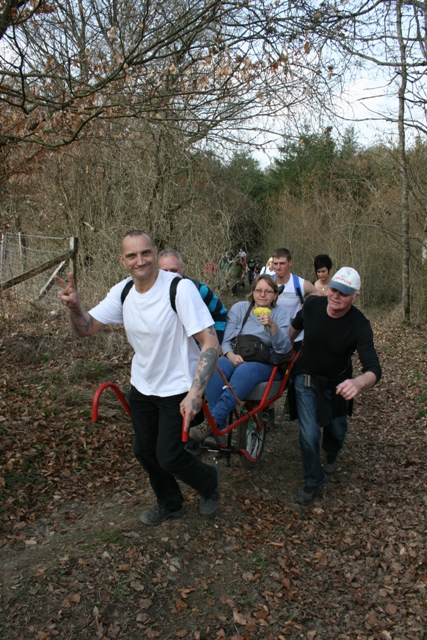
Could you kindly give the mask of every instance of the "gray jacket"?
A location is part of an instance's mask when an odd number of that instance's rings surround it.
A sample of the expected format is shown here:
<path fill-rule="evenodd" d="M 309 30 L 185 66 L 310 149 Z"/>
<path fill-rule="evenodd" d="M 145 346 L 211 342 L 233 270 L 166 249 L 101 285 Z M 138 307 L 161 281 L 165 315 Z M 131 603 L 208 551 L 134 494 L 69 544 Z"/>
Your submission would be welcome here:
<path fill-rule="evenodd" d="M 287 353 L 291 350 L 291 345 L 289 335 L 289 331 L 290 319 L 287 310 L 282 306 L 277 306 L 271 309 L 271 316 L 278 326 L 278 331 L 274 337 L 265 331 L 264 327 L 255 315 L 252 310 L 244 326 L 242 331 L 240 331 L 246 313 L 250 304 L 249 302 L 241 301 L 233 305 L 229 312 L 222 345 L 223 355 L 232 350 L 231 341 L 240 333 L 244 335 L 250 334 L 258 336 L 263 342 L 269 346 L 272 353 L 281 355 Z"/>

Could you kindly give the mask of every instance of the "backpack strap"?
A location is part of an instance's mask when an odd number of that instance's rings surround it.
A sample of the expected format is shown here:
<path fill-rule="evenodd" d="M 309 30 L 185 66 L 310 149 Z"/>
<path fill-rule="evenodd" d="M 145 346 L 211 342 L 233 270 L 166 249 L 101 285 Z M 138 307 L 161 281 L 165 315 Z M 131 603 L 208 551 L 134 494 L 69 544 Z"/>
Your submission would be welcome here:
<path fill-rule="evenodd" d="M 176 313 L 176 304 L 175 304 L 177 288 L 179 282 L 182 278 L 178 276 L 171 281 L 170 288 L 170 303 L 172 308 Z M 129 280 L 126 284 L 121 293 L 121 300 L 122 306 L 129 292 L 133 285 L 133 280 Z"/>
<path fill-rule="evenodd" d="M 302 306 L 304 303 L 304 298 L 303 298 L 301 290 L 298 276 L 292 273 L 294 286 L 295 291 L 299 298 Z"/>
<path fill-rule="evenodd" d="M 121 293 L 121 300 L 122 306 L 129 292 L 133 285 L 134 284 L 132 279 L 126 283 L 126 284 Z"/>
<path fill-rule="evenodd" d="M 175 301 L 176 299 L 177 287 L 179 283 L 182 278 L 180 276 L 176 276 L 171 282 L 170 287 L 170 303 L 172 308 L 176 313 L 176 305 Z"/>

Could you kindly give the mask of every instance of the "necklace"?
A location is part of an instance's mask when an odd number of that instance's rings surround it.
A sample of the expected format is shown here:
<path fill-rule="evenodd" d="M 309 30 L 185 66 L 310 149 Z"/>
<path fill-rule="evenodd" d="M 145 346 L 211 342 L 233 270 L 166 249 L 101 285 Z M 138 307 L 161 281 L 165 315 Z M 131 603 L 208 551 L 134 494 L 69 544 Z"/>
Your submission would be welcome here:
<path fill-rule="evenodd" d="M 315 284 L 316 288 L 317 288 L 323 292 L 327 290 L 328 288 L 328 283 L 325 285 L 324 286 L 322 285 L 320 280 L 318 280 Z"/>

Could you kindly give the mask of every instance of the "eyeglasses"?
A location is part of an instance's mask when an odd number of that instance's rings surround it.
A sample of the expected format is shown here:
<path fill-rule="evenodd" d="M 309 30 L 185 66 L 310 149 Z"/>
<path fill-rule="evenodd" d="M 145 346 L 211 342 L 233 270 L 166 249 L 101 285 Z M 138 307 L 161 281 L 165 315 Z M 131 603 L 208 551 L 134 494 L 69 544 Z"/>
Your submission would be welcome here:
<path fill-rule="evenodd" d="M 274 295 L 275 293 L 274 291 L 265 289 L 266 290 L 257 288 L 255 290 L 254 288 L 254 293 L 256 293 L 259 295 Z"/>

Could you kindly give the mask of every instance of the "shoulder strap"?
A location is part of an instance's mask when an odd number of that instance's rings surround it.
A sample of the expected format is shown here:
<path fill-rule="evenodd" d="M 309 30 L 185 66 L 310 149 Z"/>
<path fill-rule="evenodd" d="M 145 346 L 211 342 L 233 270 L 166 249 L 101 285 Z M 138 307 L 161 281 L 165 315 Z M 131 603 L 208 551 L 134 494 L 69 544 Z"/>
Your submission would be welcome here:
<path fill-rule="evenodd" d="M 121 293 L 121 300 L 122 306 L 129 292 L 133 285 L 134 284 L 132 279 L 126 283 L 126 284 Z"/>
<path fill-rule="evenodd" d="M 304 303 L 304 298 L 303 298 L 301 290 L 298 276 L 292 273 L 295 291 L 299 298 L 302 306 Z"/>
<path fill-rule="evenodd" d="M 176 299 L 177 287 L 179 283 L 182 278 L 180 276 L 176 276 L 171 282 L 170 287 L 170 301 L 172 309 L 176 312 L 176 302 L 175 304 Z"/>
<path fill-rule="evenodd" d="M 170 288 L 170 303 L 172 308 L 176 313 L 176 306 L 175 302 L 177 289 L 178 284 L 182 277 L 178 276 L 171 281 Z M 133 285 L 133 280 L 129 280 L 131 281 L 127 282 L 121 293 L 121 302 L 123 306 L 123 304 L 129 292 Z"/>
<path fill-rule="evenodd" d="M 251 302 L 244 317 L 242 324 L 239 331 L 237 335 L 239 335 L 241 332 L 249 316 L 254 305 L 254 302 Z"/>

